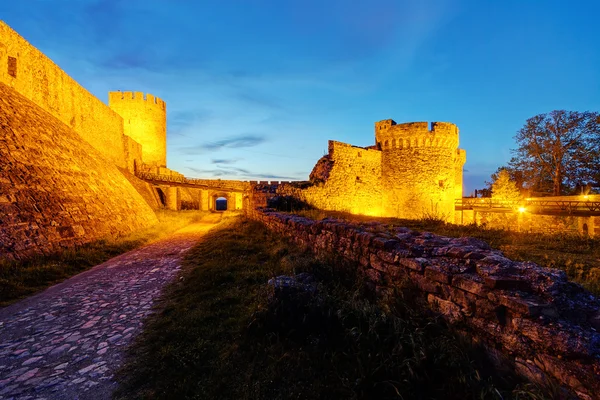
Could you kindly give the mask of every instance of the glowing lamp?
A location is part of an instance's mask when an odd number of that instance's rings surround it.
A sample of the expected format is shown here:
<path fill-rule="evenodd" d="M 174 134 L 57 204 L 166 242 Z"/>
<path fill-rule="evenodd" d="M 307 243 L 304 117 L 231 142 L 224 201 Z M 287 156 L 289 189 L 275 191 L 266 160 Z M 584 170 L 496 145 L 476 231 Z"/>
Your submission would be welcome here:
<path fill-rule="evenodd" d="M 518 211 L 521 213 L 527 212 L 525 211 L 528 210 L 524 207 L 519 207 Z"/>

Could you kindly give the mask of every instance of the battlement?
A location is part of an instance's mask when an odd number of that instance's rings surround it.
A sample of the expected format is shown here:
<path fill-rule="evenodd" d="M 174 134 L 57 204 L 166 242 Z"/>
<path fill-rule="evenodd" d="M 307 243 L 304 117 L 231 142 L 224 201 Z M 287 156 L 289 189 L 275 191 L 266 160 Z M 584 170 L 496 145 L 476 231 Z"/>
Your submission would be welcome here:
<path fill-rule="evenodd" d="M 166 103 L 161 99 L 150 94 L 144 94 L 143 92 L 119 91 L 115 91 L 113 92 L 109 92 L 109 104 L 112 105 L 119 102 L 143 102 L 152 104 L 156 104 L 161 110 L 166 110 Z"/>
<path fill-rule="evenodd" d="M 377 147 L 382 150 L 411 148 L 418 147 L 432 147 L 456 149 L 458 145 L 459 132 L 458 127 L 454 124 L 446 122 L 414 122 L 397 124 L 392 120 L 384 120 L 375 123 L 375 137 Z"/>

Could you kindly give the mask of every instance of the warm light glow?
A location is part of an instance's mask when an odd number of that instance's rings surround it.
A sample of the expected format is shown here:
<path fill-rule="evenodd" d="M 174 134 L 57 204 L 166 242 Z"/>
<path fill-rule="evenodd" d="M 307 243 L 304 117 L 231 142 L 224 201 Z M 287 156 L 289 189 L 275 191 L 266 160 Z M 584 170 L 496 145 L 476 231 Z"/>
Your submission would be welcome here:
<path fill-rule="evenodd" d="M 524 207 L 519 207 L 519 209 L 518 209 L 520 213 L 523 213 L 527 211 L 528 210 Z"/>
<path fill-rule="evenodd" d="M 584 199 L 588 199 L 589 196 L 588 195 L 584 195 L 583 197 Z"/>

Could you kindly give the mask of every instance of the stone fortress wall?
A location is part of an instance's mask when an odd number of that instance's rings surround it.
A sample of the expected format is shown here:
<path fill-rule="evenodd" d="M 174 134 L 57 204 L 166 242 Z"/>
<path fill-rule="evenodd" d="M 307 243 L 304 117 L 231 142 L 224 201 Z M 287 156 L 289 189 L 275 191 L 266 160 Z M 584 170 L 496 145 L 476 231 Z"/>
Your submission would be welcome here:
<path fill-rule="evenodd" d="M 154 167 L 162 174 L 175 174 L 166 168 L 166 104 L 150 95 L 130 95 L 130 102 L 126 99 L 127 93 L 121 95 L 122 101 L 115 101 L 116 95 L 111 95 L 116 108 L 128 118 L 126 125 L 124 118 L 90 93 L 5 23 L 0 21 L 0 89 L 1 94 L 0 131 L 0 258 L 22 258 L 33 254 L 48 253 L 103 238 L 126 234 L 158 222 L 153 210 L 163 206 L 156 190 L 148 183 L 140 180 L 130 173 Z M 139 126 L 153 142 L 146 147 L 125 133 L 133 133 L 141 141 L 146 139 Z M 154 163 L 147 167 L 142 162 L 147 158 Z"/>
<path fill-rule="evenodd" d="M 27 98 L 71 128 L 108 159 L 120 167 L 126 167 L 123 132 L 123 119 L 105 104 L 90 93 L 41 52 L 34 47 L 4 22 L 0 20 L 0 81 Z"/>
<path fill-rule="evenodd" d="M 278 190 L 280 194 L 294 196 L 318 208 L 369 215 L 405 218 L 439 217 L 454 222 L 454 200 L 462 196 L 462 171 L 466 158 L 466 152 L 458 147 L 458 128 L 453 123 L 433 122 L 430 129 L 427 122 L 396 124 L 392 119 L 375 122 L 375 145 L 365 148 L 357 147 L 338 142 L 329 141 L 329 153 L 318 161 L 310 177 L 312 186 L 303 188 L 292 184 L 282 184 Z"/>
<path fill-rule="evenodd" d="M 140 144 L 142 149 L 142 160 L 144 164 L 160 167 L 166 167 L 166 103 L 162 100 L 150 94 L 145 95 L 140 92 L 109 92 L 109 107 L 123 118 L 124 130 L 124 134 Z"/>
<path fill-rule="evenodd" d="M 384 224 L 361 226 L 332 219 L 316 221 L 294 215 L 249 207 L 247 211 L 249 217 L 258 220 L 277 233 L 323 256 L 338 255 L 357 264 L 368 284 L 378 296 L 396 296 L 395 288 L 403 286 L 406 281 L 412 282 L 432 309 L 438 312 L 454 328 L 486 347 L 493 359 L 512 368 L 526 378 L 544 385 L 555 383 L 569 389 L 581 399 L 596 399 L 600 390 L 600 300 L 574 283 L 569 282 L 564 271 L 540 267 L 532 262 L 516 262 L 505 258 L 501 252 L 490 248 L 486 243 L 474 238 L 452 238 L 401 228 L 392 231 Z"/>
<path fill-rule="evenodd" d="M 121 171 L 68 126 L 29 100 L 0 82 L 0 258 L 24 258 L 34 254 L 46 254 L 107 237 L 129 233 L 156 223 L 157 219 L 151 207 L 130 183 Z"/>
<path fill-rule="evenodd" d="M 427 122 L 397 124 L 392 120 L 386 120 L 375 123 L 375 136 L 377 148 L 382 149 L 382 185 L 385 189 L 383 202 L 385 215 L 418 218 L 429 215 L 439 216 L 447 220 L 453 219 L 455 194 L 462 191 L 462 164 L 456 162 L 460 155 L 458 147 L 458 129 L 455 124 L 440 122 L 431 122 L 431 129 Z M 457 171 L 460 177 L 457 185 Z"/>

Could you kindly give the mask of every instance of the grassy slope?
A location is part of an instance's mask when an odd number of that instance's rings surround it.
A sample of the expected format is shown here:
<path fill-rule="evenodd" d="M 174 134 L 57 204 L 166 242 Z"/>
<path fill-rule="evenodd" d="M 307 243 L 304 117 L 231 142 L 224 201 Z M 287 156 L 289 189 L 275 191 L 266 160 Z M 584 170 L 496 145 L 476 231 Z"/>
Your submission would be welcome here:
<path fill-rule="evenodd" d="M 368 217 L 333 211 L 309 210 L 296 213 L 314 219 L 320 219 L 328 217 L 342 219 L 369 226 L 369 222 L 377 221 L 382 223 L 381 228 L 390 231 L 399 226 L 407 227 L 419 231 L 426 231 L 441 235 L 453 237 L 470 236 L 484 240 L 492 247 L 503 251 L 507 257 L 517 261 L 532 261 L 544 267 L 557 268 L 565 270 L 570 279 L 581 284 L 596 295 L 600 295 L 600 239 L 596 239 L 574 235 L 521 233 L 495 229 L 486 229 L 473 225 L 461 225 L 447 224 L 434 219 L 414 220 L 407 220 L 392 218 Z"/>
<path fill-rule="evenodd" d="M 128 362 L 118 375 L 122 385 L 115 398 L 184 399 L 421 399 L 429 398 L 474 399 L 513 398 L 543 398 L 516 382 L 509 373 L 492 373 L 481 358 L 481 352 L 468 346 L 442 323 L 424 311 L 406 288 L 393 303 L 378 304 L 368 301 L 361 291 L 361 277 L 356 275 L 356 266 L 344 264 L 337 260 L 319 261 L 269 232 L 259 223 L 238 219 L 225 222 L 188 253 L 184 266 L 183 278 L 169 288 L 159 311 L 147 322 L 145 331 L 130 350 Z M 302 296 L 280 301 L 269 301 L 270 290 L 266 283 L 271 276 L 303 272 L 312 272 L 318 280 L 318 295 Z"/>
<path fill-rule="evenodd" d="M 196 211 L 184 212 L 173 212 L 164 210 L 156 212 L 160 222 L 153 227 L 113 240 L 102 240 L 85 245 L 75 249 L 69 249 L 60 254 L 35 257 L 25 261 L 10 261 L 0 260 L 0 307 L 5 306 L 22 298 L 29 296 L 103 262 L 113 257 L 161 238 L 185 226 L 202 218 L 206 213 Z"/>

